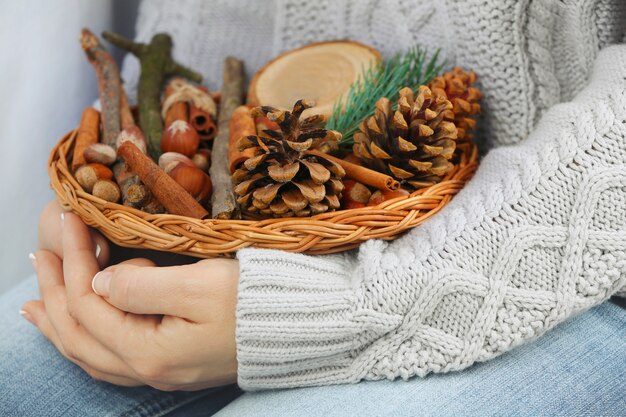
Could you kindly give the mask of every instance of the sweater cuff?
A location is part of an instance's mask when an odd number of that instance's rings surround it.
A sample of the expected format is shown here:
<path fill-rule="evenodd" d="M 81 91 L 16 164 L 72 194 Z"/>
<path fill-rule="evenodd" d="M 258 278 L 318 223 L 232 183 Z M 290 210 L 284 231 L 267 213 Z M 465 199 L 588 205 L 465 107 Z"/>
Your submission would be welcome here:
<path fill-rule="evenodd" d="M 237 254 L 240 264 L 237 313 L 237 340 L 238 382 L 243 389 L 254 390 L 355 382 L 364 377 L 359 370 L 351 369 L 355 357 L 364 346 L 397 324 L 401 318 L 390 320 L 378 313 L 359 308 L 358 293 L 359 283 L 353 281 L 355 262 L 348 254 L 314 257 L 272 250 L 244 249 Z"/>
<path fill-rule="evenodd" d="M 313 257 L 271 250 L 246 249 L 238 252 L 237 257 L 240 263 L 237 314 L 237 340 L 238 382 L 243 389 L 250 390 L 324 384 L 337 380 L 345 380 L 348 376 L 346 369 L 352 362 L 350 354 L 358 327 L 352 320 L 352 312 L 355 302 L 350 280 L 346 256 Z"/>

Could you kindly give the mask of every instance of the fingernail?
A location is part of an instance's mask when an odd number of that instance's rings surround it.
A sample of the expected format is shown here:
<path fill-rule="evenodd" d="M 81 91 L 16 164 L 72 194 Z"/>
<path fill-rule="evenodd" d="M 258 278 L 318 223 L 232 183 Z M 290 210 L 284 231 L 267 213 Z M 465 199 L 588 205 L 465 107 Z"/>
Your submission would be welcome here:
<path fill-rule="evenodd" d="M 95 253 L 95 257 L 98 258 L 101 252 L 101 248 L 99 244 L 96 244 Z"/>
<path fill-rule="evenodd" d="M 29 253 L 28 257 L 29 257 L 30 260 L 35 271 L 37 270 L 37 261 L 36 257 L 33 253 Z"/>
<path fill-rule="evenodd" d="M 109 292 L 112 273 L 111 271 L 99 271 L 94 277 L 92 281 L 92 288 L 94 292 L 98 295 L 103 296 L 108 296 Z"/>
<path fill-rule="evenodd" d="M 29 322 L 34 325 L 35 324 L 32 317 L 29 313 L 24 310 L 19 310 L 19 314 L 25 319 Z"/>

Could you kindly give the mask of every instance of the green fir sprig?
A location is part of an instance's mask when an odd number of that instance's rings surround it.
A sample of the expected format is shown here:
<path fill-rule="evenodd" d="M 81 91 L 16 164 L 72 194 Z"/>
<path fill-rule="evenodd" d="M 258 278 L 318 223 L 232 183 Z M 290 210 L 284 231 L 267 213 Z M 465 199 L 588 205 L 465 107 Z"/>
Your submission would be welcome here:
<path fill-rule="evenodd" d="M 426 64 L 426 51 L 419 46 L 415 46 L 404 54 L 397 54 L 386 62 L 381 62 L 370 64 L 369 68 L 351 85 L 345 99 L 342 95 L 335 104 L 331 115 L 327 123 L 327 128 L 339 131 L 343 136 L 340 142 L 340 146 L 353 146 L 353 136 L 362 120 L 374 114 L 376 102 L 383 97 L 389 98 L 394 106 L 397 102 L 399 90 L 404 87 L 409 87 L 416 91 L 420 85 L 426 84 L 440 72 L 445 63 L 438 64 L 439 48 Z"/>

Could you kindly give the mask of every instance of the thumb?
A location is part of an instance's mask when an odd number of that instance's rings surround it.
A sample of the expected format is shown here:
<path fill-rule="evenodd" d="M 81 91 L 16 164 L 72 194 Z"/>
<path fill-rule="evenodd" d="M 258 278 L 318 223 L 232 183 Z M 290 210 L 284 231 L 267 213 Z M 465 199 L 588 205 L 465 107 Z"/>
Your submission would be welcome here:
<path fill-rule="evenodd" d="M 157 267 L 149 261 L 145 259 L 143 265 L 134 260 L 109 267 L 95 275 L 92 281 L 92 287 L 95 293 L 103 297 L 108 302 L 117 308 L 130 313 L 141 314 L 158 314 L 182 317 L 194 320 L 202 305 L 201 300 L 202 294 L 207 292 L 201 279 L 196 279 L 191 268 L 195 265 L 168 267 Z"/>

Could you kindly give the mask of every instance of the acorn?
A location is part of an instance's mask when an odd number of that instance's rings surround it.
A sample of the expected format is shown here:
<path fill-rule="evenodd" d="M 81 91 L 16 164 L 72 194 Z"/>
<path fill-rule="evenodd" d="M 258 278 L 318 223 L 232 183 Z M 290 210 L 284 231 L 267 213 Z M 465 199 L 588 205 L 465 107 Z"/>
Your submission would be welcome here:
<path fill-rule="evenodd" d="M 396 190 L 378 190 L 373 193 L 372 194 L 366 206 L 376 206 L 380 204 L 385 201 L 400 197 L 406 196 L 410 194 L 407 190 L 401 188 Z"/>
<path fill-rule="evenodd" d="M 121 191 L 118 185 L 114 181 L 103 179 L 95 182 L 94 186 L 93 184 L 92 195 L 93 195 L 107 201 L 115 203 L 119 201 L 121 197 Z"/>
<path fill-rule="evenodd" d="M 83 152 L 83 156 L 87 163 L 96 163 L 108 166 L 112 165 L 116 160 L 117 156 L 116 152 L 114 148 L 106 144 L 102 143 L 93 143 L 86 148 Z"/>
<path fill-rule="evenodd" d="M 182 154 L 175 152 L 167 152 L 162 154 L 159 158 L 158 165 L 168 174 L 174 167 L 180 163 L 190 166 L 196 166 L 192 160 L 186 156 Z"/>
<path fill-rule="evenodd" d="M 184 155 L 191 158 L 197 151 L 200 141 L 198 134 L 187 121 L 181 120 L 175 120 L 164 129 L 161 144 L 161 148 L 162 152 L 176 152 Z"/>
<path fill-rule="evenodd" d="M 84 165 L 78 168 L 75 173 L 75 177 L 77 181 L 85 191 L 91 193 L 95 184 L 99 180 L 111 180 L 113 176 L 112 171 L 107 167 L 101 164 L 95 163 L 89 163 L 91 164 Z"/>
<path fill-rule="evenodd" d="M 195 166 L 191 166 L 180 162 L 170 170 L 168 174 L 192 196 L 197 201 L 202 204 L 206 202 L 211 195 L 212 187 L 212 183 L 210 177 L 204 172 Z"/>
<path fill-rule="evenodd" d="M 191 159 L 196 166 L 204 172 L 208 172 L 211 162 L 211 150 L 202 148 L 204 149 L 198 149 L 197 153 Z"/>

